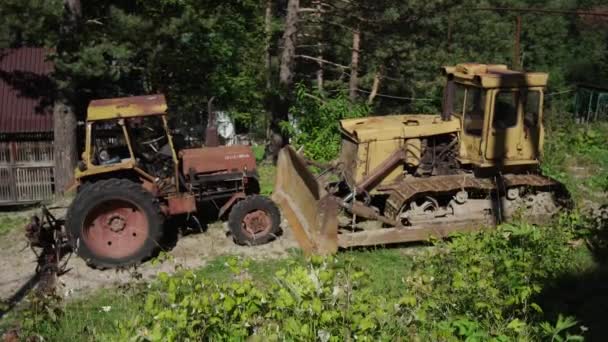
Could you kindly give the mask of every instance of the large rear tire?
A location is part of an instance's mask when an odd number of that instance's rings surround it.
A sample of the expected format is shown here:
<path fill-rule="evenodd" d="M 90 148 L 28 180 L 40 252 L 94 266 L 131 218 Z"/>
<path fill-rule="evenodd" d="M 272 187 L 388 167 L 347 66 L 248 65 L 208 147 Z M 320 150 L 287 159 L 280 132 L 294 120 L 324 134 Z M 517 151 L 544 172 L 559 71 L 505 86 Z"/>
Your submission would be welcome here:
<path fill-rule="evenodd" d="M 236 243 L 240 245 L 260 245 L 269 242 L 277 237 L 280 233 L 280 212 L 274 202 L 268 198 L 258 195 L 251 195 L 239 202 L 231 209 L 228 220 L 228 224 L 233 237 Z"/>
<path fill-rule="evenodd" d="M 163 232 L 163 226 L 164 218 L 160 211 L 158 203 L 152 194 L 144 190 L 140 184 L 124 179 L 108 179 L 89 184 L 80 191 L 73 201 L 67 213 L 66 222 L 67 231 L 70 235 L 70 240 L 74 249 L 91 267 L 101 269 L 133 266 L 153 256 L 159 250 Z"/>

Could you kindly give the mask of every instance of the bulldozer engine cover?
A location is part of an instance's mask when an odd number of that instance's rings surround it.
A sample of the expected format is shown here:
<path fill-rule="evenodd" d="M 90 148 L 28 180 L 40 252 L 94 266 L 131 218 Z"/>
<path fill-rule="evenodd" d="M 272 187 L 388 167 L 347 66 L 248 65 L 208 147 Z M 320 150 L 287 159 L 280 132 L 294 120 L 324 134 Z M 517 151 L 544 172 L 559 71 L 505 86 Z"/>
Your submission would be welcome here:
<path fill-rule="evenodd" d="M 335 253 L 338 248 L 338 223 L 339 199 L 326 193 L 309 170 L 305 162 L 290 146 L 286 146 L 279 153 L 277 165 L 277 172 L 275 188 L 272 198 L 279 206 L 292 229 L 300 246 L 307 255 L 311 253 L 325 255 Z"/>
<path fill-rule="evenodd" d="M 459 120 L 443 121 L 439 115 L 417 115 L 394 115 L 340 120 L 340 124 L 342 135 L 342 147 L 340 160 L 344 167 L 345 180 L 350 184 L 357 184 L 370 174 L 397 150 L 402 148 L 406 153 L 406 164 L 416 166 L 420 163 L 421 145 L 420 137 L 433 136 L 457 132 L 460 128 Z M 379 185 L 389 184 L 397 179 L 404 171 L 404 164 L 391 170 L 381 181 Z"/>

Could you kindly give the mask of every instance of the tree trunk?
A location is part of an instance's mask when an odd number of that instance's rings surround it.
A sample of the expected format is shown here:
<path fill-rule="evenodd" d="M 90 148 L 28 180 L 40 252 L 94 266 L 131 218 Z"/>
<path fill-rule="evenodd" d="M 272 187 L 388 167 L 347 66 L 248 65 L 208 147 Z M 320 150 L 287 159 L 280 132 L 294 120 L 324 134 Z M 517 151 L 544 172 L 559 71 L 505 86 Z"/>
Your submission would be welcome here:
<path fill-rule="evenodd" d="M 77 138 L 77 122 L 73 107 L 70 105 L 64 90 L 60 90 L 56 98 L 53 109 L 54 131 L 54 162 L 55 168 L 54 173 L 55 193 L 62 194 L 65 192 L 67 186 L 71 183 L 78 158 Z M 57 52 L 60 53 L 64 51 L 65 47 L 61 41 L 70 40 L 77 29 L 81 14 L 81 5 L 79 0 L 64 0 L 64 18 L 60 28 L 60 42 L 57 47 Z"/>
<path fill-rule="evenodd" d="M 271 104 L 272 100 L 271 96 L 272 92 L 272 65 L 271 44 L 272 38 L 273 0 L 266 0 L 265 11 L 265 53 L 264 60 L 265 66 L 266 86 L 265 103 L 264 132 L 266 140 L 270 140 L 272 135 L 270 127 L 270 123 L 272 116 L 272 106 Z"/>
<path fill-rule="evenodd" d="M 266 80 L 266 84 L 267 90 L 270 90 L 272 85 L 271 76 L 272 78 L 271 65 L 271 44 L 272 34 L 271 30 L 272 26 L 272 8 L 273 0 L 266 0 L 265 11 L 265 33 L 266 37 L 265 48 L 265 62 Z"/>
<path fill-rule="evenodd" d="M 319 92 L 323 91 L 324 74 L 323 65 L 323 44 L 322 46 L 323 36 L 322 13 L 321 2 L 318 0 L 313 1 L 316 11 L 315 15 L 318 26 L 317 49 L 317 58 L 319 59 L 317 73 L 316 71 L 317 87 Z"/>
<path fill-rule="evenodd" d="M 77 124 L 76 118 L 72 108 L 64 99 L 57 99 L 54 104 L 53 116 L 54 122 L 54 161 L 55 169 L 54 173 L 55 191 L 58 194 L 63 194 L 66 188 L 72 181 L 77 160 L 78 159 L 76 134 Z"/>
<path fill-rule="evenodd" d="M 294 73 L 295 49 L 296 44 L 299 0 L 289 0 L 287 6 L 287 12 L 283 37 L 283 49 L 280 57 L 279 90 L 278 95 L 275 99 L 273 106 L 273 112 L 270 126 L 272 134 L 269 149 L 275 161 L 280 149 L 288 143 L 288 137 L 286 133 L 282 131 L 280 126 L 281 122 L 288 121 L 288 110 L 289 110 Z"/>
<path fill-rule="evenodd" d="M 283 47 L 280 64 L 280 86 L 288 90 L 291 86 L 293 81 L 293 71 L 295 56 L 295 51 L 297 32 L 298 13 L 299 5 L 299 0 L 288 0 L 287 11 L 285 26 L 285 30 L 283 36 Z"/>
<path fill-rule="evenodd" d="M 368 105 L 372 105 L 372 104 L 374 100 L 377 95 L 382 77 L 383 68 L 381 66 L 376 73 L 375 72 L 372 88 L 368 98 L 367 103 Z"/>
<path fill-rule="evenodd" d="M 361 34 L 358 26 L 353 32 L 352 50 L 351 61 L 351 69 L 349 85 L 349 97 L 352 101 L 356 100 L 357 95 L 358 83 L 358 71 L 360 52 L 360 44 Z"/>

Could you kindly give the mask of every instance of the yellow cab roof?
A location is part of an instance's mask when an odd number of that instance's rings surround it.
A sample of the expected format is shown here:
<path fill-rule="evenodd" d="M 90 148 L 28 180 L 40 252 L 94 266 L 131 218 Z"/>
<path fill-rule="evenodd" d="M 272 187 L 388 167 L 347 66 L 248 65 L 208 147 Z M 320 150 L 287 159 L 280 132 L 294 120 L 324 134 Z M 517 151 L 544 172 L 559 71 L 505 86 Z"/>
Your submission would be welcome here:
<path fill-rule="evenodd" d="M 164 94 L 156 94 L 152 95 L 137 96 L 118 98 L 104 99 L 94 100 L 90 102 L 87 112 L 87 121 L 94 121 L 121 118 L 127 118 L 154 115 L 165 114 L 167 110 L 167 106 Z"/>
<path fill-rule="evenodd" d="M 445 75 L 449 77 L 453 77 L 456 81 L 460 81 L 471 82 L 478 86 L 485 88 L 527 87 L 546 87 L 548 79 L 548 74 L 541 72 L 526 72 L 511 70 L 505 65 L 499 64 L 489 64 L 463 63 L 455 66 L 445 66 L 442 68 Z"/>

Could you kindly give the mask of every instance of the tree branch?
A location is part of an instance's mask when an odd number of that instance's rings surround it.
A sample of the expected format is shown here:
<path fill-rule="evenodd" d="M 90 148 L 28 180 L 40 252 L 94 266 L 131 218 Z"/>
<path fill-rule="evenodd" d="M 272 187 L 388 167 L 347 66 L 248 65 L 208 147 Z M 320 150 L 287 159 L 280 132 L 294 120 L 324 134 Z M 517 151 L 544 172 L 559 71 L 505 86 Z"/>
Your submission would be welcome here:
<path fill-rule="evenodd" d="M 339 67 L 345 69 L 349 69 L 350 67 L 336 63 L 323 59 L 318 58 L 316 57 L 305 55 L 296 55 L 296 58 L 300 58 L 309 60 L 314 61 L 320 63 L 327 64 Z"/>

